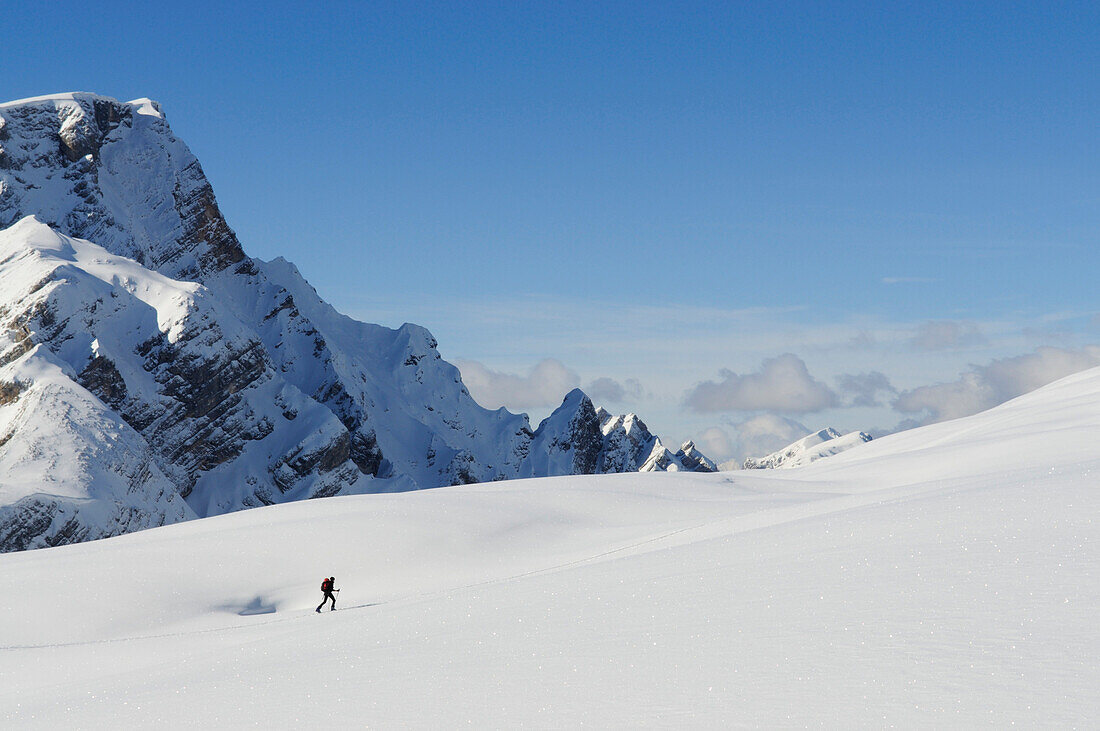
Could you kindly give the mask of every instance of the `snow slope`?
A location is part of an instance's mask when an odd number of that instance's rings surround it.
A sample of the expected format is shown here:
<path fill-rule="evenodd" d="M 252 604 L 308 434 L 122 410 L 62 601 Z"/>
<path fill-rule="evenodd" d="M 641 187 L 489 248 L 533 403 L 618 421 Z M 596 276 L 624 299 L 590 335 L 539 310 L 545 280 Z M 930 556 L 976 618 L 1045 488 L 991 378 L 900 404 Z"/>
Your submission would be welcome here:
<path fill-rule="evenodd" d="M 548 478 L 292 503 L 184 523 L 91 543 L 0 556 L 0 726 L 21 728 L 210 727 L 294 728 L 323 722 L 349 727 L 851 727 L 1094 727 L 1100 717 L 1100 580 L 1100 489 L 1100 369 L 1073 376 L 985 413 L 888 437 L 801 469 L 710 474 L 670 473 Z M 318 584 L 323 576 L 336 575 L 340 611 L 317 616 Z"/>

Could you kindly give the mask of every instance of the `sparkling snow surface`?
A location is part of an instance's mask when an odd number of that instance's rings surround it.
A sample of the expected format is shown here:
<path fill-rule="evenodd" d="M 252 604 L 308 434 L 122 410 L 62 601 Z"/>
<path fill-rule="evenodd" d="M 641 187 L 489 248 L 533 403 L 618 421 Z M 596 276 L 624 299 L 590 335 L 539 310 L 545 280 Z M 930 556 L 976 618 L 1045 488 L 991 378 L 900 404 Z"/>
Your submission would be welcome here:
<path fill-rule="evenodd" d="M 1095 727 L 1100 720 L 1100 489 L 1100 369 L 1071 377 L 983 414 L 888 437 L 801 469 L 773 472 L 639 474 L 541 479 L 292 503 L 179 524 L 102 541 L 0 556 L 0 726 L 7 728 L 287 728 L 336 722 L 339 727 L 632 727 L 636 726 Z M 342 590 L 336 613 L 314 614 L 320 580 L 330 574 Z"/>

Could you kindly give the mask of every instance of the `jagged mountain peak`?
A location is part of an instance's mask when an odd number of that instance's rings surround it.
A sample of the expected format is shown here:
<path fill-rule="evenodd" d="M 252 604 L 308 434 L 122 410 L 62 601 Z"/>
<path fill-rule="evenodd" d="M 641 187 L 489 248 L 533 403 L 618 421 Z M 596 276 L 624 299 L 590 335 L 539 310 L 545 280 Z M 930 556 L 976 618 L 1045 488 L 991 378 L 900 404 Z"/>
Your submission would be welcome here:
<path fill-rule="evenodd" d="M 574 389 L 568 393 L 559 407 L 539 425 L 530 449 L 532 464 L 545 465 L 546 474 L 566 474 L 567 465 L 575 469 L 582 464 L 586 471 L 602 474 L 641 471 L 715 471 L 713 462 L 697 451 L 692 444 L 690 450 L 671 453 L 635 414 L 614 415 L 602 408 L 595 408 L 590 398 L 580 389 Z"/>
<path fill-rule="evenodd" d="M 607 413 L 601 408 L 596 408 L 588 395 L 581 388 L 572 388 L 563 398 L 562 403 L 555 412 L 569 413 L 581 411 L 588 413 L 590 410 L 600 424 L 603 420 L 603 414 Z"/>
<path fill-rule="evenodd" d="M 0 229 L 31 213 L 63 233 L 98 243 L 114 253 L 126 256 L 175 278 L 193 280 L 247 262 L 240 244 L 220 213 L 212 189 L 197 160 L 170 129 L 157 103 L 147 99 L 124 102 L 96 94 L 79 92 L 27 99 L 0 106 Z"/>
<path fill-rule="evenodd" d="M 773 453 L 763 457 L 746 459 L 742 466 L 743 469 L 756 469 L 789 468 L 803 466 L 817 460 L 834 455 L 872 440 L 872 436 L 864 432 L 853 432 L 844 435 L 830 426 L 800 439 Z"/>
<path fill-rule="evenodd" d="M 602 428 L 606 432 L 620 428 L 629 433 L 635 431 L 644 433 L 648 433 L 648 428 L 642 420 L 635 414 L 631 413 L 616 415 L 611 414 L 605 410 L 600 409 L 600 417 Z"/>
<path fill-rule="evenodd" d="M 718 469 L 714 461 L 709 458 L 700 451 L 692 440 L 687 440 L 681 446 L 674 456 L 683 468 L 690 471 L 701 472 L 716 472 Z"/>

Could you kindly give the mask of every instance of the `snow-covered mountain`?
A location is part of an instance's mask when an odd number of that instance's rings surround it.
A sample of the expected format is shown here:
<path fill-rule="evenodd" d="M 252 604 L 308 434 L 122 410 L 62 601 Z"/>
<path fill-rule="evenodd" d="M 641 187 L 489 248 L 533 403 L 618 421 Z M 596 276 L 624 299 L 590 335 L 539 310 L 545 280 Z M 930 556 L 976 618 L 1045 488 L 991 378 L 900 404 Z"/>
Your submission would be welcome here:
<path fill-rule="evenodd" d="M 763 457 L 745 459 L 742 469 L 767 469 L 800 467 L 820 459 L 834 455 L 872 440 L 872 436 L 864 432 L 852 432 L 844 435 L 830 427 L 804 437 L 781 449 Z"/>
<path fill-rule="evenodd" d="M 637 416 L 632 414 L 614 416 L 602 408 L 597 409 L 581 389 L 574 389 L 565 398 L 560 406 L 540 424 L 534 435 L 523 476 L 578 474 L 605 474 L 629 472 L 674 471 L 715 472 L 714 463 L 698 451 L 692 442 L 686 442 L 676 454 L 671 453 Z"/>
<path fill-rule="evenodd" d="M 0 104 L 0 230 L 0 366 L 9 367 L 0 390 L 0 487 L 0 506 L 23 505 L 0 535 L 0 551 L 112 534 L 137 527 L 312 497 L 420 488 L 533 476 L 676 468 L 680 463 L 634 417 L 625 417 L 604 436 L 602 420 L 585 425 L 556 414 L 533 432 L 525 415 L 484 409 L 472 399 L 455 367 L 440 358 L 430 332 L 411 323 L 395 329 L 358 322 L 335 311 L 286 260 L 263 261 L 248 257 L 225 220 L 197 159 L 172 133 L 158 104 L 146 99 L 125 103 L 93 94 L 71 93 Z M 47 444 L 77 472 L 85 462 L 76 457 L 92 449 L 129 488 L 128 517 L 104 521 L 85 508 L 68 528 L 28 517 L 50 509 L 56 493 L 11 476 L 29 471 L 41 444 Z M 52 394 L 72 400 L 72 430 L 28 429 L 32 396 L 66 379 Z M 112 414 L 127 427 L 118 450 L 77 439 Z M 117 490 L 89 473 L 72 487 L 85 499 L 111 499 Z M 583 441 L 593 425 L 604 440 L 591 461 Z M 165 481 L 184 499 L 166 503 Z M 14 448 L 25 441 L 22 458 Z"/>
<path fill-rule="evenodd" d="M 350 458 L 348 431 L 330 411 L 278 376 L 255 333 L 223 311 L 203 286 L 170 279 L 88 242 L 62 235 L 30 216 L 0 234 L 0 332 L 0 362 L 10 362 L 13 397 L 3 411 L 21 413 L 4 433 L 24 440 L 32 437 L 61 451 L 67 441 L 49 430 L 49 418 L 32 430 L 22 394 L 42 385 L 27 365 L 46 358 L 55 364 L 51 381 L 71 380 L 65 393 L 85 396 L 70 403 L 72 420 L 99 422 L 99 412 L 111 410 L 128 426 L 127 436 L 142 441 L 157 470 L 200 516 L 238 508 L 359 490 L 369 481 Z M 148 466 L 130 460 L 131 467 L 147 470 Z M 56 474 L 44 469 L 44 478 L 52 481 Z M 6 481 L 11 471 L 3 471 L 0 482 Z M 13 459 L 10 447 L 0 454 Z"/>
<path fill-rule="evenodd" d="M 679 450 L 673 455 L 675 459 L 680 465 L 683 470 L 698 472 L 712 472 L 719 471 L 716 463 L 700 451 L 692 440 L 688 440 L 682 444 Z"/>

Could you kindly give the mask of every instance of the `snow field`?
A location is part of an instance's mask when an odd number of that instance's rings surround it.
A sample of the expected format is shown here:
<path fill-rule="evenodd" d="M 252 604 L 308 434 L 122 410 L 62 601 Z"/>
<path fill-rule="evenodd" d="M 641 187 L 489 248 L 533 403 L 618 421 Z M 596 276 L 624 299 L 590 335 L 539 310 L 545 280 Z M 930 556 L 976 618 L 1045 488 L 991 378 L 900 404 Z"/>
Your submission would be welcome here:
<path fill-rule="evenodd" d="M 256 509 L 85 544 L 0 556 L 0 724 L 12 728 L 207 727 L 293 728 L 320 722 L 352 727 L 624 728 L 629 727 L 1092 727 L 1100 716 L 1098 508 L 1100 372 L 1088 372 L 969 419 L 885 438 L 812 466 L 780 473 L 640 474 L 514 481 L 398 494 L 343 497 Z M 324 575 L 337 576 L 338 612 L 316 615 Z"/>

